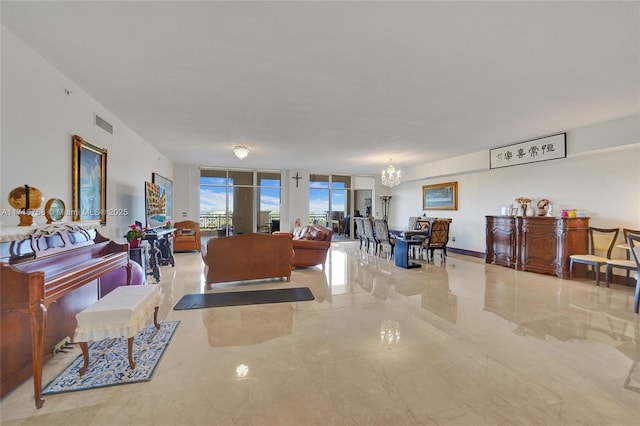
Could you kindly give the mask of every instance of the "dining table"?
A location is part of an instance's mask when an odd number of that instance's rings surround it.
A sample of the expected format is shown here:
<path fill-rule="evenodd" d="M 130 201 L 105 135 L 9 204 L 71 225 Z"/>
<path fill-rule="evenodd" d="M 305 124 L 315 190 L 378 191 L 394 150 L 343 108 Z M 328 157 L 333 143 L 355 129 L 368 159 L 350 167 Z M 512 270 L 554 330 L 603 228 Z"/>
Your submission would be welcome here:
<path fill-rule="evenodd" d="M 408 240 L 412 239 L 415 236 L 421 236 L 428 237 L 428 230 L 416 229 L 390 229 L 389 231 L 392 235 Z"/>
<path fill-rule="evenodd" d="M 407 246 L 408 254 L 415 259 L 420 257 L 419 253 L 422 248 L 421 243 L 428 237 L 429 233 L 429 229 L 390 229 L 389 232 L 392 235 L 396 237 L 396 244 L 399 239 L 407 241 L 411 241 Z M 418 241 L 417 243 L 414 241 Z"/>
<path fill-rule="evenodd" d="M 409 253 L 411 248 L 422 245 L 420 240 L 405 239 L 398 236 L 395 241 L 395 247 L 394 260 L 395 266 L 407 269 L 420 268 L 421 264 L 411 261 Z"/>

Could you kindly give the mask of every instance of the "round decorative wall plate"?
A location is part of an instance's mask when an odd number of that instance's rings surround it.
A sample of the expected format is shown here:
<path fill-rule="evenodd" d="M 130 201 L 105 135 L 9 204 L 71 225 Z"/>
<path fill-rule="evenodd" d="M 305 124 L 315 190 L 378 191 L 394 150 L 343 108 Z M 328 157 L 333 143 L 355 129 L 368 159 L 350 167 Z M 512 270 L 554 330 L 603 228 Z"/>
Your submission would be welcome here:
<path fill-rule="evenodd" d="M 53 198 L 47 201 L 45 205 L 44 214 L 47 219 L 47 223 L 49 224 L 55 221 L 61 221 L 64 216 L 65 212 L 65 204 L 61 199 Z"/>

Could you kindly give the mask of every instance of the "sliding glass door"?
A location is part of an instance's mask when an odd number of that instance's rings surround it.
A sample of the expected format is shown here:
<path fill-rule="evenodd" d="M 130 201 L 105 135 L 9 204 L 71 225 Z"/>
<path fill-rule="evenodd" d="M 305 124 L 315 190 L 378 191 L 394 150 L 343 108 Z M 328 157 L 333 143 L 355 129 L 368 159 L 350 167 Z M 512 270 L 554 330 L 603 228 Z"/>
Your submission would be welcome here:
<path fill-rule="evenodd" d="M 351 190 L 351 176 L 331 175 L 331 207 L 332 227 L 334 231 L 339 234 L 345 234 L 345 231 L 349 229 L 349 225 L 346 224 L 346 221 L 350 220 Z"/>
<path fill-rule="evenodd" d="M 329 175 L 310 174 L 309 183 L 309 223 L 319 224 L 323 226 L 329 226 L 328 224 L 330 207 L 329 200 Z"/>
<path fill-rule="evenodd" d="M 225 170 L 202 169 L 200 181 L 200 221 L 202 229 L 216 231 L 218 236 L 225 236 L 256 232 L 272 232 L 273 228 L 279 228 L 280 206 L 280 184 L 281 180 L 279 172 L 264 172 Z"/>
<path fill-rule="evenodd" d="M 309 223 L 317 223 L 332 228 L 335 233 L 341 234 L 345 232 L 345 219 L 348 220 L 351 203 L 351 176 L 334 175 L 312 174 L 310 176 L 309 201 Z"/>
<path fill-rule="evenodd" d="M 201 170 L 200 183 L 200 223 L 201 229 L 216 231 L 218 236 L 226 236 L 231 228 L 231 217 L 229 214 L 229 205 L 228 182 L 226 170 Z"/>
<path fill-rule="evenodd" d="M 281 189 L 281 174 L 278 172 L 257 172 L 258 207 L 257 216 L 257 228 L 258 232 L 269 233 L 280 230 Z"/>

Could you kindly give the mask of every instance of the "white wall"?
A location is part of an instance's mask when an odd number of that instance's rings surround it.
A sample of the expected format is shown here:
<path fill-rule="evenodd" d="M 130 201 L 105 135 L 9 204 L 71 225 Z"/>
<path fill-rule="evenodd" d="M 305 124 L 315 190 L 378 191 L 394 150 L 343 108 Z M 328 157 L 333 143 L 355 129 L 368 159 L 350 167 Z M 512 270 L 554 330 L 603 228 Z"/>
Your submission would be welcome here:
<path fill-rule="evenodd" d="M 282 185 L 283 189 L 282 196 L 283 210 L 281 220 L 281 230 L 285 231 L 293 229 L 295 221 L 299 218 L 302 224 L 308 223 L 309 211 L 309 182 L 310 172 L 307 170 L 288 170 L 283 172 L 283 180 Z M 299 182 L 297 187 L 293 178 L 297 174 L 302 178 L 297 181 Z"/>
<path fill-rule="evenodd" d="M 188 220 L 199 222 L 200 207 L 199 203 L 200 183 L 200 171 L 199 167 L 185 164 L 176 164 L 174 167 L 173 206 L 173 214 L 174 222 Z"/>
<path fill-rule="evenodd" d="M 454 181 L 458 182 L 458 211 L 432 210 L 426 211 L 427 216 L 449 217 L 453 218 L 450 235 L 457 238 L 455 242 L 449 242 L 451 247 L 485 253 L 485 215 L 499 215 L 501 206 L 507 205 L 522 196 L 536 200 L 542 198 L 549 198 L 558 214 L 562 208 L 574 208 L 585 211 L 591 218 L 590 222 L 592 226 L 640 229 L 640 116 L 634 116 L 567 131 L 567 158 L 492 170 L 488 169 L 488 152 L 475 153 L 410 170 L 410 176 L 423 176 L 423 178 L 404 183 L 394 188 L 389 221 L 391 227 L 406 227 L 408 217 L 422 214 L 422 185 Z M 613 253 L 622 257 L 624 253 Z"/>
<path fill-rule="evenodd" d="M 67 209 L 72 209 L 72 136 L 76 134 L 98 146 L 107 149 L 107 211 L 125 209 L 129 212 L 126 216 L 108 215 L 107 226 L 99 231 L 107 237 L 123 242 L 127 226 L 137 220 L 144 223 L 144 181 L 151 181 L 154 171 L 172 180 L 173 174 L 172 163 L 121 121 L 4 27 L 2 27 L 1 39 L 2 87 L 1 99 L 2 105 L 0 192 L 0 205 L 3 211 L 13 211 L 7 200 L 8 194 L 13 188 L 27 184 L 42 190 L 45 199 L 60 198 L 65 202 Z M 94 125 L 94 113 L 99 115 L 113 125 L 113 135 Z M 0 216 L 0 225 L 14 227 L 18 222 L 17 216 Z M 46 223 L 46 219 L 42 216 L 35 218 L 37 223 Z M 70 95 L 65 95 L 65 89 L 72 90 Z M 64 221 L 70 221 L 71 217 L 65 216 Z"/>

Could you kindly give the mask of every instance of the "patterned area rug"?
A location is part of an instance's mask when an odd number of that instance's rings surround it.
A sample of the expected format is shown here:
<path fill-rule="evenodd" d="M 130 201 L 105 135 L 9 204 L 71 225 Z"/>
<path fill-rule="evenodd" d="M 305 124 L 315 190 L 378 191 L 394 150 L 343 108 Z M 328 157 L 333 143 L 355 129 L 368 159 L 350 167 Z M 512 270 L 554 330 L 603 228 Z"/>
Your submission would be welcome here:
<path fill-rule="evenodd" d="M 130 369 L 128 359 L 127 338 L 107 339 L 89 344 L 89 367 L 84 376 L 80 377 L 78 372 L 84 364 L 82 354 L 57 377 L 45 386 L 43 390 L 43 395 L 47 395 L 68 392 L 146 381 L 150 380 L 166 348 L 170 342 L 180 321 L 173 321 L 160 323 L 160 330 L 156 330 L 155 326 L 148 324 L 135 335 L 133 349 L 133 356 L 136 366 L 134 370 Z"/>

